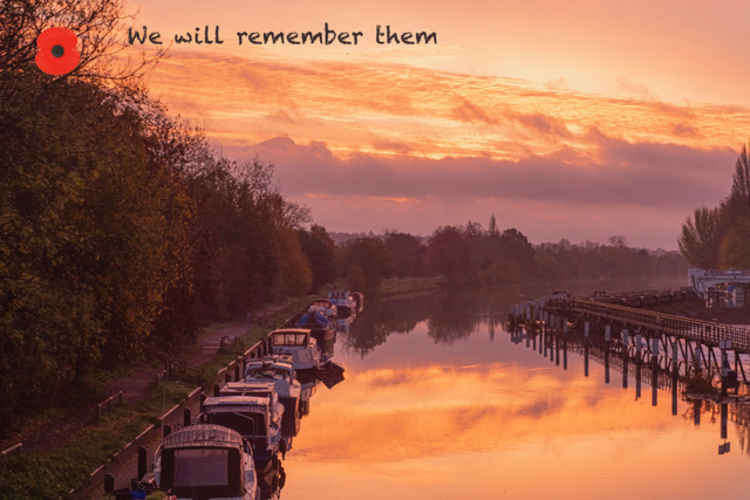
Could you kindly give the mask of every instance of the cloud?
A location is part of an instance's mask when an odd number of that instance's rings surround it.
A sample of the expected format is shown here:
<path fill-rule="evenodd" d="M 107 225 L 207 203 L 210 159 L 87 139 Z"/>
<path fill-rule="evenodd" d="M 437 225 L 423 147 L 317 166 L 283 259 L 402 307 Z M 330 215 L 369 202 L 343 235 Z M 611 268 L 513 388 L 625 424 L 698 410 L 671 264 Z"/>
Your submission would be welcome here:
<path fill-rule="evenodd" d="M 342 196 L 361 196 L 393 198 L 435 198 L 444 199 L 493 197 L 577 204 L 608 205 L 636 205 L 657 208 L 670 207 L 687 209 L 711 199 L 720 199 L 723 195 L 736 153 L 730 149 L 699 150 L 683 146 L 654 143 L 632 143 L 606 136 L 592 128 L 585 138 L 597 146 L 594 156 L 581 155 L 567 148 L 548 156 L 532 155 L 517 161 L 500 161 L 479 157 L 465 157 L 433 159 L 404 155 L 388 157 L 357 153 L 347 158 L 338 157 L 323 143 L 318 141 L 305 145 L 296 144 L 291 138 L 276 138 L 251 147 L 231 150 L 234 154 L 261 159 L 272 164 L 287 194 L 320 193 Z"/>
<path fill-rule="evenodd" d="M 499 123 L 497 118 L 489 115 L 481 108 L 473 104 L 472 102 L 465 98 L 461 98 L 458 106 L 453 109 L 451 116 L 459 121 L 471 123 L 479 122 L 491 125 L 495 125 Z"/>

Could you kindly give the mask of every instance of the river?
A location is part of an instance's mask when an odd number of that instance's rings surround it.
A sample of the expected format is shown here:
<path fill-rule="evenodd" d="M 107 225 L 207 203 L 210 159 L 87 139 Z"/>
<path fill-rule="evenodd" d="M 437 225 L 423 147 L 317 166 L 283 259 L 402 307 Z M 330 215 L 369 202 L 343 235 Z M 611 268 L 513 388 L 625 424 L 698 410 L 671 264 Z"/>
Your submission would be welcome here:
<path fill-rule="evenodd" d="M 637 399 L 633 382 L 624 390 L 617 371 L 607 385 L 602 365 L 592 360 L 588 378 L 584 373 L 583 355 L 571 349 L 567 354 L 567 369 L 522 343 L 514 343 L 501 324 L 506 312 L 518 301 L 551 291 L 544 286 L 455 294 L 444 293 L 386 301 L 368 300 L 366 311 L 347 334 L 339 334 L 335 360 L 346 369 L 345 380 L 329 390 L 319 383 L 292 449 L 285 459 L 286 482 L 280 497 L 286 500 L 319 498 L 324 499 L 552 499 L 660 499 L 747 498 L 750 466 L 748 427 L 729 421 L 727 439 L 721 439 L 717 408 L 704 406 L 697 426 L 694 421 L 693 405 L 680 396 L 674 416 L 669 392 L 659 392 L 657 405 L 653 407 L 650 389 Z M 683 279 L 647 283 L 653 287 L 674 287 L 685 284 Z M 607 289 L 647 288 L 643 283 L 608 284 Z M 587 291 L 584 285 L 574 289 L 579 293 Z"/>

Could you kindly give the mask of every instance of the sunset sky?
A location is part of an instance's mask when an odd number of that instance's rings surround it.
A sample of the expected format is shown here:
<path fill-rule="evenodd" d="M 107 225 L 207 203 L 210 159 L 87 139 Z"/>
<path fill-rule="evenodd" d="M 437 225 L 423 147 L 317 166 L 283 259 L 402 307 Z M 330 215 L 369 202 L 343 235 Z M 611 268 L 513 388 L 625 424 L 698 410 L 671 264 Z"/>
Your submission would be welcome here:
<path fill-rule="evenodd" d="M 746 45 L 750 5 L 745 2 L 600 2 L 510 1 L 490 2 L 382 1 L 366 6 L 340 1 L 262 3 L 228 0 L 190 4 L 168 0 L 157 2 L 130 2 L 130 9 L 139 11 L 131 25 L 161 32 L 163 40 L 205 25 L 220 25 L 224 45 L 171 45 L 168 58 L 148 74 L 145 84 L 171 111 L 204 128 L 211 141 L 232 159 L 257 159 L 274 164 L 282 193 L 311 208 L 314 219 L 332 231 L 402 230 L 427 235 L 438 225 L 478 221 L 485 225 L 493 212 L 501 228 L 516 226 L 534 242 L 567 239 L 603 241 L 613 234 L 624 234 L 633 245 L 674 249 L 681 221 L 698 205 L 713 205 L 728 193 L 736 153 L 750 137 L 750 105 L 745 90 L 750 79 L 750 57 Z M 364 37 L 357 46 L 238 45 L 236 31 L 320 31 L 325 21 L 336 31 L 363 31 Z M 437 32 L 437 45 L 376 45 L 375 28 L 379 23 L 397 31 Z"/>

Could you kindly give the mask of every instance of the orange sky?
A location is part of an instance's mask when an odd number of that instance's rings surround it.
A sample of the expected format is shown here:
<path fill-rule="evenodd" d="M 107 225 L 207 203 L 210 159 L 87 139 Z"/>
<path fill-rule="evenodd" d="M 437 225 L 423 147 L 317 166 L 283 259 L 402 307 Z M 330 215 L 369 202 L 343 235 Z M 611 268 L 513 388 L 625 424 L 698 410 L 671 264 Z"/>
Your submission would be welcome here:
<path fill-rule="evenodd" d="M 680 223 L 694 206 L 714 203 L 727 193 L 736 150 L 750 137 L 750 108 L 743 83 L 750 79 L 750 57 L 745 49 L 749 9 L 746 3 L 623 2 L 467 2 L 387 1 L 365 6 L 331 0 L 312 3 L 254 4 L 233 1 L 191 3 L 170 1 L 130 3 L 141 10 L 132 24 L 161 31 L 164 38 L 208 24 L 222 26 L 224 46 L 172 46 L 167 59 L 147 77 L 147 86 L 173 111 L 204 127 L 208 136 L 228 155 L 239 159 L 256 157 L 275 164 L 282 192 L 313 209 L 313 217 L 331 230 L 358 231 L 392 228 L 427 234 L 437 225 L 487 219 L 495 211 L 501 226 L 517 226 L 534 241 L 562 238 L 604 240 L 611 234 L 624 232 L 632 243 L 673 249 Z M 236 31 L 319 31 L 325 22 L 339 31 L 364 31 L 365 39 L 357 47 L 236 46 Z M 374 44 L 374 27 L 386 23 L 395 29 L 435 31 L 438 45 L 406 47 Z"/>

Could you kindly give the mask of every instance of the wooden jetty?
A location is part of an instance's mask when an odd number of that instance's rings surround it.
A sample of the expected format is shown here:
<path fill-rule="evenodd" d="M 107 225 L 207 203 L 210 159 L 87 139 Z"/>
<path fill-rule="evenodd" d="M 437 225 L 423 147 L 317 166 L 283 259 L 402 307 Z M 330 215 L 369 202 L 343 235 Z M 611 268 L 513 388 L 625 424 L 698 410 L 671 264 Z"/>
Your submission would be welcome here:
<path fill-rule="evenodd" d="M 509 317 L 511 323 L 529 325 L 534 324 L 566 334 L 569 330 L 580 330 L 587 339 L 599 339 L 613 348 L 628 351 L 631 357 L 647 358 L 668 370 L 675 369 L 687 376 L 691 375 L 691 370 L 708 371 L 709 378 L 718 373 L 725 377 L 740 376 L 743 383 L 748 384 L 747 372 L 744 367 L 743 356 L 750 355 L 750 330 L 742 327 L 681 316 L 585 298 L 576 298 L 560 293 L 517 305 Z"/>

